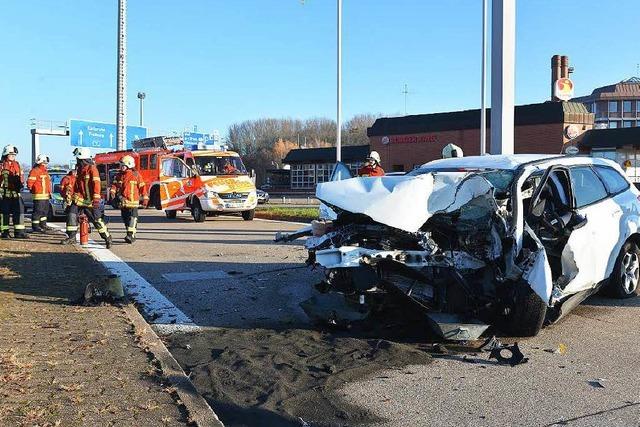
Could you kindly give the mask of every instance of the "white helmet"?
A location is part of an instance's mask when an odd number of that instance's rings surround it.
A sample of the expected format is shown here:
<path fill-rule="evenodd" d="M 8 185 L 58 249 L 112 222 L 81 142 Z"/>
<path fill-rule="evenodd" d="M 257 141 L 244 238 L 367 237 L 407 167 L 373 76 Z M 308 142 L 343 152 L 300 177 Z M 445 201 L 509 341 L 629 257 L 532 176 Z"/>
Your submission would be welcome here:
<path fill-rule="evenodd" d="M 13 145 L 6 145 L 3 150 L 2 155 L 3 157 L 11 154 L 16 155 L 18 154 L 18 148 Z"/>
<path fill-rule="evenodd" d="M 87 160 L 91 159 L 91 154 L 89 149 L 85 147 L 79 147 L 74 149 L 73 154 L 78 160 Z"/>
<path fill-rule="evenodd" d="M 36 164 L 49 164 L 50 162 L 50 161 L 49 157 L 43 154 L 39 154 L 36 159 Z"/>
<path fill-rule="evenodd" d="M 454 144 L 450 143 L 445 146 L 442 151 L 442 157 L 445 158 L 463 157 L 464 156 L 463 151 L 460 147 Z"/>
<path fill-rule="evenodd" d="M 367 159 L 371 159 L 375 161 L 375 162 L 379 164 L 381 163 L 381 159 L 380 156 L 377 151 L 371 151 Z"/>
<path fill-rule="evenodd" d="M 126 155 L 122 157 L 120 161 L 120 164 L 125 166 L 130 169 L 136 168 L 135 167 L 135 161 L 133 157 L 129 155 Z"/>

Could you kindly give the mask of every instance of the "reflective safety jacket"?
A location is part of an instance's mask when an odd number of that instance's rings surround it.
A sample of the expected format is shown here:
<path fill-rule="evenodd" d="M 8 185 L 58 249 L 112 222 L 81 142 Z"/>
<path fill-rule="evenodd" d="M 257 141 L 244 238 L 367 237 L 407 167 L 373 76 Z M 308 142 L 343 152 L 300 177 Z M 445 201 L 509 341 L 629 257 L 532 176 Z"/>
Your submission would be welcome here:
<path fill-rule="evenodd" d="M 48 174 L 46 166 L 39 164 L 34 166 L 30 172 L 27 181 L 27 186 L 33 195 L 33 200 L 48 200 L 52 192 L 51 179 L 49 174 Z"/>
<path fill-rule="evenodd" d="M 366 165 L 365 166 L 358 170 L 358 176 L 367 177 L 369 177 L 384 176 L 385 174 L 384 170 L 378 165 L 377 165 L 373 167 Z"/>
<path fill-rule="evenodd" d="M 67 205 L 71 204 L 74 192 L 74 188 L 76 177 L 73 172 L 69 172 L 66 176 L 63 177 L 60 183 L 60 193 L 64 200 Z"/>
<path fill-rule="evenodd" d="M 84 207 L 88 207 L 92 206 L 93 202 L 101 200 L 100 189 L 101 191 L 101 183 L 97 167 L 93 164 L 86 164 L 79 169 L 73 188 L 73 201 L 77 206 Z"/>
<path fill-rule="evenodd" d="M 23 185 L 23 176 L 20 164 L 16 161 L 12 161 L 5 159 L 0 166 L 0 197 L 9 198 L 18 198 L 20 190 Z"/>
<path fill-rule="evenodd" d="M 148 200 L 147 190 L 146 185 L 143 179 L 137 171 L 130 169 L 128 169 L 123 172 L 118 173 L 115 177 L 110 189 L 111 198 L 117 197 L 121 198 L 121 207 L 128 208 L 135 208 L 139 207 L 141 198 L 144 200 Z"/>

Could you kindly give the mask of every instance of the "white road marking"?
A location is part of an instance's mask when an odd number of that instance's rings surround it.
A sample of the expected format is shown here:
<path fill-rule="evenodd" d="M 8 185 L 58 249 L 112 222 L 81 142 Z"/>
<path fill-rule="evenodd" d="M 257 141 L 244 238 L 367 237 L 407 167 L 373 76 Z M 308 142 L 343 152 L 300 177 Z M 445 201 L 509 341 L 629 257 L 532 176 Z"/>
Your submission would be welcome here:
<path fill-rule="evenodd" d="M 310 225 L 310 221 L 309 223 L 301 222 L 283 221 L 279 220 L 274 220 L 259 218 L 254 218 L 254 221 L 258 221 L 269 222 L 287 224 L 299 225 L 303 225 L 307 226 Z"/>
<path fill-rule="evenodd" d="M 148 322 L 161 330 L 167 329 L 173 331 L 186 331 L 200 328 L 193 321 L 124 261 L 104 246 L 89 239 L 89 244 L 84 246 L 77 245 L 103 265 L 112 273 L 119 275 L 125 291 L 130 298 L 138 304 L 138 310 L 142 312 Z M 61 227 L 52 225 L 60 230 Z"/>
<path fill-rule="evenodd" d="M 177 273 L 166 273 L 161 276 L 166 280 L 170 282 L 178 282 L 191 281 L 213 279 L 226 279 L 230 277 L 230 275 L 224 271 L 220 270 L 214 270 L 210 271 L 191 272 Z"/>

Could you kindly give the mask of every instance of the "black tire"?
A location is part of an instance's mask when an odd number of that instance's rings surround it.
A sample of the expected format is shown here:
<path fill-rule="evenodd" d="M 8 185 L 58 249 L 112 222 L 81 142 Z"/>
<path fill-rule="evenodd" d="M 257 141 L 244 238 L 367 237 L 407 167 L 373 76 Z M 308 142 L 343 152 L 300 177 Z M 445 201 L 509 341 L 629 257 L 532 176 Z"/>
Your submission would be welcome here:
<path fill-rule="evenodd" d="M 150 193 L 150 205 L 155 207 L 157 211 L 158 210 L 162 210 L 159 188 L 158 186 L 155 186 L 151 188 Z"/>
<path fill-rule="evenodd" d="M 165 215 L 167 219 L 176 219 L 177 215 L 177 210 L 165 210 Z"/>
<path fill-rule="evenodd" d="M 513 285 L 517 287 L 514 291 L 513 305 L 509 314 L 505 320 L 504 329 L 514 336 L 534 336 L 538 334 L 542 327 L 546 316 L 547 308 L 545 303 L 531 288 L 528 283 L 523 282 Z"/>
<path fill-rule="evenodd" d="M 614 265 L 612 272 L 607 284 L 603 287 L 603 294 L 615 298 L 622 299 L 631 298 L 638 295 L 638 284 L 640 280 L 640 250 L 637 244 L 628 240 L 622 247 Z"/>
<path fill-rule="evenodd" d="M 195 222 L 204 222 L 206 219 L 206 213 L 202 208 L 199 201 L 200 200 L 194 199 L 192 203 L 191 210 L 191 212 Z"/>
<path fill-rule="evenodd" d="M 253 209 L 251 210 L 242 212 L 242 216 L 243 220 L 247 221 L 251 221 L 254 219 L 255 215 L 255 209 Z"/>

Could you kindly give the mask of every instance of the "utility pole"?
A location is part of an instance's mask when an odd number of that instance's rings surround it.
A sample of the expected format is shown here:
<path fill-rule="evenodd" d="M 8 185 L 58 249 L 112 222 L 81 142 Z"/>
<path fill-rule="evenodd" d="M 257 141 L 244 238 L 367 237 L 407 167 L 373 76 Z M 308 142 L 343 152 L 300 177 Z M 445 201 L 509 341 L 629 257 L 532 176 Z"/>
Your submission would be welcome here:
<path fill-rule="evenodd" d="M 482 48 L 481 71 L 481 107 L 480 112 L 481 116 L 480 121 L 480 155 L 486 154 L 486 68 L 487 46 L 487 4 L 488 0 L 482 0 Z"/>
<path fill-rule="evenodd" d="M 515 83 L 514 79 L 515 65 L 515 16 L 516 0 L 492 0 L 492 27 L 491 96 L 491 154 L 514 154 L 514 97 Z"/>
<path fill-rule="evenodd" d="M 118 51 L 117 74 L 117 118 L 116 122 L 117 126 L 117 150 L 123 150 L 126 148 L 126 128 L 127 122 L 126 107 L 126 43 L 126 0 L 118 0 Z"/>
<path fill-rule="evenodd" d="M 402 92 L 404 95 L 404 111 L 405 117 L 407 114 L 407 95 L 409 94 L 408 90 L 408 86 L 405 82 L 404 87 L 404 88 Z"/>
<path fill-rule="evenodd" d="M 146 97 L 146 93 L 144 92 L 139 92 L 137 93 L 137 97 L 139 100 L 139 126 L 143 128 L 143 102 Z"/>
<path fill-rule="evenodd" d="M 342 113 L 342 0 L 337 0 L 337 117 L 336 162 L 341 162 L 341 135 Z"/>

